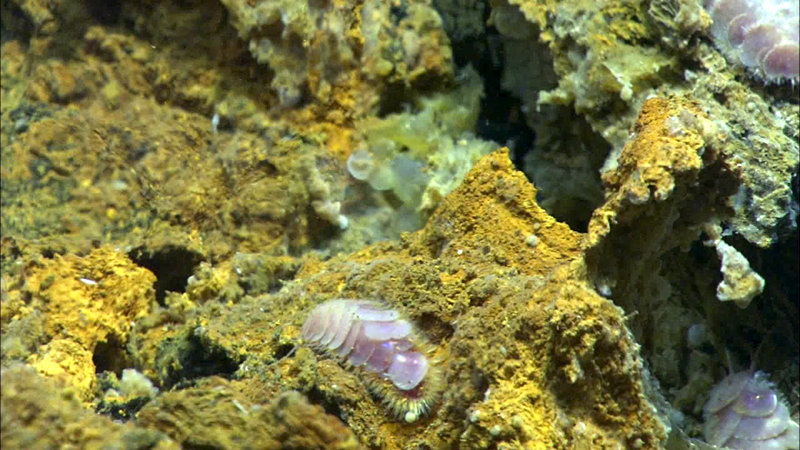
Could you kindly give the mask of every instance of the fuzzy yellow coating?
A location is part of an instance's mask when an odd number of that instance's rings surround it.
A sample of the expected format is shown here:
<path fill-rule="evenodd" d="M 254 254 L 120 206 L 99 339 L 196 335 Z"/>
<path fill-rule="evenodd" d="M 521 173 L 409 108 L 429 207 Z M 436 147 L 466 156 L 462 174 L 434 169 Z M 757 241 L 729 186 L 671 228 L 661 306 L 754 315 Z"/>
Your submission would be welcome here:
<path fill-rule="evenodd" d="M 96 370 L 92 355 L 99 343 L 106 342 L 126 342 L 135 321 L 147 314 L 155 301 L 154 276 L 150 271 L 135 264 L 123 253 L 107 245 L 94 250 L 85 256 L 67 255 L 42 260 L 40 266 L 32 269 L 22 290 L 32 300 L 27 304 L 21 303 L 10 306 L 3 312 L 8 321 L 21 320 L 31 315 L 42 314 L 44 331 L 49 341 L 27 359 L 41 374 L 64 379 L 78 391 L 80 398 L 87 401 L 92 397 Z"/>

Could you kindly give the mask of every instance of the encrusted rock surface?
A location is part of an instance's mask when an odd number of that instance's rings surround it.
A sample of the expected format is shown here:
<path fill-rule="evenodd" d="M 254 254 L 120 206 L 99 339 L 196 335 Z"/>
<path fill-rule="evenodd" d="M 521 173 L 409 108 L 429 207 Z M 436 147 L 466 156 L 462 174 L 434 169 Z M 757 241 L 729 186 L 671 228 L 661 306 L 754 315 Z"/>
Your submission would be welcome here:
<path fill-rule="evenodd" d="M 709 18 L 698 2 L 619 0 L 404 1 L 283 1 L 95 2 L 10 0 L 2 3 L 0 259 L 3 443 L 22 448 L 34 438 L 53 446 L 93 446 L 238 448 L 256 443 L 265 448 L 652 448 L 702 437 L 701 410 L 712 385 L 731 367 L 753 364 L 772 374 L 796 421 L 800 399 L 798 384 L 797 202 L 798 96 L 789 86 L 760 86 L 720 54 L 707 37 Z M 401 311 L 426 335 L 444 379 L 444 394 L 429 415 L 410 425 L 395 419 L 356 374 L 300 345 L 300 327 L 311 308 L 330 298 L 375 299 Z M 399 176 L 386 192 L 349 176 L 346 160 L 357 150 L 382 156 Z M 133 368 L 156 385 L 133 394 L 120 381 Z M 491 109 L 506 106 L 500 122 Z"/>

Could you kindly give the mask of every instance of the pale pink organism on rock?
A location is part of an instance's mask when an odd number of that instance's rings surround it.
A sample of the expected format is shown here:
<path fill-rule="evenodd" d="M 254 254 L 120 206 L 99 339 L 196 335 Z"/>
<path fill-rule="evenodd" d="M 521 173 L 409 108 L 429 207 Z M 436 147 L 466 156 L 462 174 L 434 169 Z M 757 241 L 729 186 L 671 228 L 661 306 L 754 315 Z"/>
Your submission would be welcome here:
<path fill-rule="evenodd" d="M 764 373 L 748 370 L 729 375 L 712 389 L 710 398 L 703 408 L 704 418 L 704 432 L 707 442 L 713 445 L 732 449 L 773 450 L 800 449 L 800 430 L 797 423 L 791 419 L 787 405 Z"/>
<path fill-rule="evenodd" d="M 768 82 L 780 82 L 786 80 L 793 84 L 797 83 L 800 76 L 800 0 L 706 0 L 706 9 L 713 20 L 710 31 L 716 45 L 730 60 L 740 63 Z"/>
<path fill-rule="evenodd" d="M 385 307 L 376 301 L 335 299 L 325 302 L 314 308 L 308 316 L 301 331 L 302 339 L 315 349 L 336 358 L 346 366 L 361 370 L 369 387 L 397 417 L 413 422 L 428 412 L 440 395 L 442 386 L 438 369 L 425 354 L 430 352 L 428 347 L 415 331 L 411 323 L 401 318 L 399 312 Z"/>

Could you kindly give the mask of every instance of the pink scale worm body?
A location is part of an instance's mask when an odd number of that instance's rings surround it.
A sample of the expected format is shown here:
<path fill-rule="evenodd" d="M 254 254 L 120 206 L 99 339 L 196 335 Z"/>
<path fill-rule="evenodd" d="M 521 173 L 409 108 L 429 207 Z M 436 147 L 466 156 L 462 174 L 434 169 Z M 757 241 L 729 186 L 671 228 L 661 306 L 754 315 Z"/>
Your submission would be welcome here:
<path fill-rule="evenodd" d="M 779 82 L 786 80 L 793 84 L 797 83 L 800 76 L 800 0 L 706 0 L 705 4 L 712 20 L 710 31 L 715 43 L 728 59 L 742 64 L 768 82 Z"/>
<path fill-rule="evenodd" d="M 379 301 L 336 299 L 327 301 L 315 307 L 308 315 L 301 332 L 302 339 L 313 348 L 337 359 L 346 367 L 360 370 L 370 390 L 398 417 L 410 423 L 429 412 L 441 394 L 442 386 L 440 371 L 428 356 L 430 348 L 414 329 L 411 323 L 402 318 L 398 311 L 386 308 Z"/>
<path fill-rule="evenodd" d="M 721 448 L 762 450 L 794 450 L 800 448 L 800 430 L 797 423 L 791 419 L 787 405 L 764 373 L 749 370 L 729 375 L 713 388 L 708 401 L 703 408 L 705 425 L 704 432 L 707 442 Z"/>

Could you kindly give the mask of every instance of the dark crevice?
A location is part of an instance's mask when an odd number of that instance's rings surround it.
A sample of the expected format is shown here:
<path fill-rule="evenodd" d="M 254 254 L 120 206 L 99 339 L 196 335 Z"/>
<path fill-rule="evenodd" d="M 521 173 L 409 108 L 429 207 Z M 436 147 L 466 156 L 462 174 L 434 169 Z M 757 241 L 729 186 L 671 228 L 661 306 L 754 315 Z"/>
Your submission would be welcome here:
<path fill-rule="evenodd" d="M 31 21 L 17 4 L 10 0 L 3 0 L 0 3 L 0 43 L 4 43 L 8 41 L 20 40 L 26 47 L 34 31 L 34 26 Z"/>
<path fill-rule="evenodd" d="M 192 275 L 196 266 L 204 259 L 201 255 L 184 247 L 172 246 L 167 246 L 156 250 L 148 250 L 144 248 L 134 249 L 129 255 L 135 263 L 150 270 L 157 278 L 155 285 L 157 301 L 163 306 L 167 291 L 183 293 L 186 287 L 188 278 Z"/>
<path fill-rule="evenodd" d="M 479 72 L 484 84 L 484 94 L 481 99 L 480 110 L 476 131 L 478 137 L 496 142 L 501 145 L 510 147 L 513 164 L 520 170 L 524 170 L 524 158 L 527 151 L 532 147 L 534 140 L 534 132 L 528 127 L 520 99 L 500 86 L 504 69 L 503 62 L 503 52 L 499 34 L 493 27 L 489 27 L 478 39 L 455 42 L 453 46 L 454 59 L 459 67 L 470 65 Z"/>
<path fill-rule="evenodd" d="M 118 402 L 108 402 L 102 399 L 94 411 L 98 414 L 110 417 L 112 420 L 124 422 L 134 419 L 139 410 L 151 400 L 147 397 L 137 397 L 122 403 Z"/>
<path fill-rule="evenodd" d="M 109 26 L 118 24 L 122 9 L 122 2 L 117 0 L 89 0 L 86 4 L 89 12 L 93 19 L 103 25 Z"/>
<path fill-rule="evenodd" d="M 123 369 L 132 366 L 132 362 L 123 344 L 119 342 L 111 335 L 107 340 L 99 343 L 95 347 L 92 358 L 95 368 L 95 372 L 100 373 L 106 371 L 113 372 L 119 377 Z"/>
<path fill-rule="evenodd" d="M 169 388 L 179 383 L 184 384 L 196 379 L 214 375 L 229 379 L 238 369 L 239 363 L 230 356 L 226 350 L 202 335 L 198 335 L 196 329 L 175 338 L 166 339 L 159 348 L 156 360 L 158 372 L 165 374 L 161 382 L 165 388 Z"/>
<path fill-rule="evenodd" d="M 307 394 L 309 401 L 313 404 L 322 406 L 326 413 L 342 419 L 346 422 L 345 417 L 343 417 L 341 409 L 338 404 L 330 400 L 318 387 L 314 386 Z"/>
<path fill-rule="evenodd" d="M 437 315 L 430 313 L 423 313 L 417 321 L 421 328 L 425 329 L 427 335 L 435 342 L 442 342 L 451 339 L 455 331 L 452 325 L 440 319 Z"/>
<path fill-rule="evenodd" d="M 510 157 L 516 168 L 524 173 L 538 189 L 537 201 L 549 214 L 578 232 L 586 232 L 591 214 L 603 199 L 599 170 L 610 150 L 608 143 L 600 136 L 593 132 L 586 120 L 567 107 L 544 106 L 542 112 L 531 112 L 532 116 L 527 116 L 525 108 L 531 100 L 523 100 L 515 93 L 504 89 L 503 82 L 508 56 L 505 51 L 518 51 L 522 41 L 502 36 L 495 27 L 489 26 L 480 35 L 452 43 L 454 59 L 459 67 L 470 65 L 478 71 L 484 83 L 484 94 L 481 101 L 476 133 L 479 138 L 493 141 L 510 149 Z M 548 89 L 557 80 L 554 73 L 518 89 Z M 535 38 L 530 38 L 531 52 L 544 52 L 536 57 L 543 64 L 552 64 L 544 46 L 538 45 Z M 533 128 L 536 124 L 544 130 L 556 129 L 561 130 L 539 137 Z M 560 162 L 566 158 L 579 165 L 566 167 Z M 563 189 L 569 180 L 575 180 L 572 189 Z"/>
<path fill-rule="evenodd" d="M 283 344 L 278 347 L 275 353 L 274 359 L 279 360 L 287 356 L 292 353 L 296 349 L 296 345 L 288 343 L 287 344 Z"/>
<path fill-rule="evenodd" d="M 185 442 L 181 442 L 181 445 L 184 450 L 219 450 L 219 446 L 208 444 L 209 445 L 193 443 L 184 441 Z"/>

